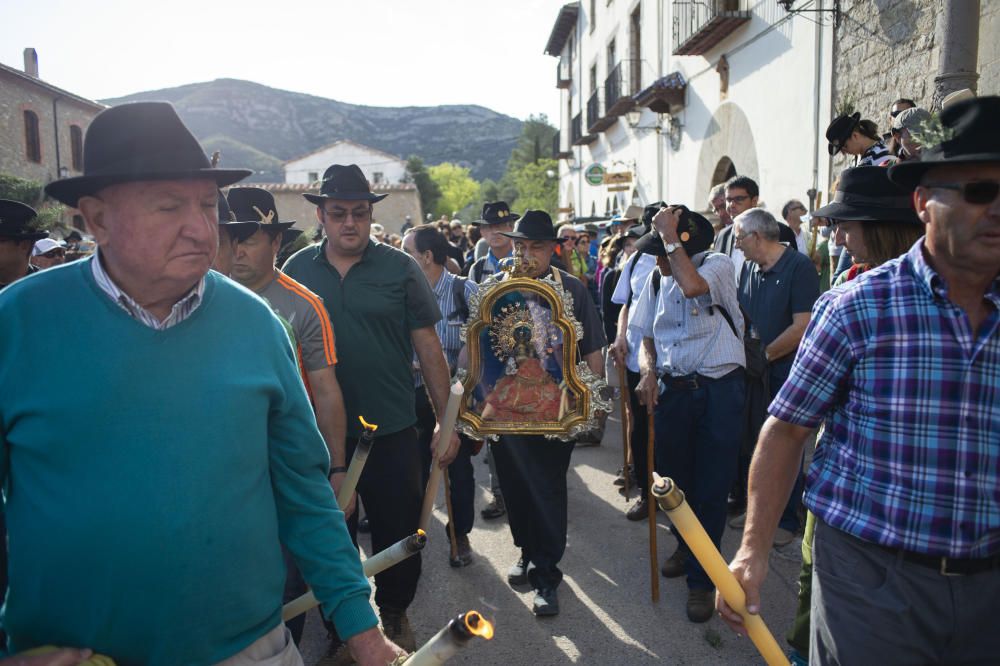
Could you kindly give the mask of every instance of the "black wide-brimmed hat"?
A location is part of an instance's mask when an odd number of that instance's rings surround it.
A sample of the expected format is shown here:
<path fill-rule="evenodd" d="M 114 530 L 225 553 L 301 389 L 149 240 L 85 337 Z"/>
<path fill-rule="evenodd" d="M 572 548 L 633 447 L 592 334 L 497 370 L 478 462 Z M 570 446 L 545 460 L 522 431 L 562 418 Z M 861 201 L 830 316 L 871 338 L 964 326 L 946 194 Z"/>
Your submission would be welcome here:
<path fill-rule="evenodd" d="M 218 196 L 218 214 L 220 229 L 220 233 L 224 230 L 232 237 L 240 241 L 250 237 L 257 229 L 259 225 L 255 222 L 238 222 L 229 205 L 224 193 L 220 190 Z"/>
<path fill-rule="evenodd" d="M 517 222 L 512 232 L 499 232 L 503 235 L 514 239 L 527 240 L 554 241 L 558 240 L 550 215 L 544 211 L 536 210 L 527 210 Z"/>
<path fill-rule="evenodd" d="M 136 102 L 109 108 L 97 115 L 88 128 L 84 144 L 84 175 L 50 182 L 44 189 L 48 195 L 67 205 L 75 208 L 80 197 L 91 195 L 108 186 L 120 183 L 155 180 L 180 180 L 201 178 L 214 180 L 220 188 L 228 186 L 250 175 L 252 171 L 244 169 L 215 169 L 195 137 L 180 119 L 172 105 L 165 102 Z"/>
<path fill-rule="evenodd" d="M 49 237 L 49 232 L 35 229 L 29 224 L 38 215 L 33 208 L 25 204 L 12 200 L 0 199 L 0 238 L 28 241 L 35 241 Z"/>
<path fill-rule="evenodd" d="M 516 222 L 521 216 L 515 213 L 511 212 L 507 203 L 503 201 L 488 202 L 483 205 L 481 219 L 473 222 L 476 225 L 485 225 L 500 224 L 510 222 Z"/>
<path fill-rule="evenodd" d="M 889 168 L 889 177 L 895 183 L 912 191 L 929 169 L 939 166 L 1000 162 L 1000 97 L 989 96 L 971 99 L 951 105 L 940 112 L 940 120 L 942 127 L 951 134 L 950 138 L 937 145 L 925 145 L 919 161 L 901 163 Z"/>
<path fill-rule="evenodd" d="M 842 150 L 843 147 L 860 121 L 861 115 L 858 111 L 850 115 L 840 115 L 831 122 L 826 131 L 826 137 L 828 141 L 828 151 L 831 156 L 835 155 Z"/>
<path fill-rule="evenodd" d="M 346 165 L 333 164 L 324 172 L 319 195 L 311 194 L 303 194 L 304 198 L 317 205 L 322 205 L 324 201 L 332 199 L 354 201 L 368 201 L 373 203 L 383 200 L 388 194 L 377 195 L 371 192 L 370 186 L 362 171 L 356 164 Z"/>
<path fill-rule="evenodd" d="M 241 223 L 247 223 L 254 224 L 274 235 L 291 227 L 295 222 L 280 222 L 273 195 L 265 189 L 254 187 L 234 187 L 229 189 L 227 199 L 235 221 Z"/>
<path fill-rule="evenodd" d="M 678 206 L 681 210 L 677 233 L 683 247 L 688 256 L 693 256 L 711 248 L 714 240 L 714 229 L 710 222 L 703 216 L 682 206 Z M 657 256 L 666 256 L 666 251 L 662 239 L 657 231 L 653 229 L 638 240 L 635 247 L 637 252 Z"/>
<path fill-rule="evenodd" d="M 844 170 L 839 177 L 838 188 L 831 203 L 812 212 L 812 216 L 838 220 L 874 222 L 896 220 L 922 224 L 913 208 L 911 195 L 898 185 L 890 180 L 890 170 L 883 167 L 871 166 L 861 166 Z"/>

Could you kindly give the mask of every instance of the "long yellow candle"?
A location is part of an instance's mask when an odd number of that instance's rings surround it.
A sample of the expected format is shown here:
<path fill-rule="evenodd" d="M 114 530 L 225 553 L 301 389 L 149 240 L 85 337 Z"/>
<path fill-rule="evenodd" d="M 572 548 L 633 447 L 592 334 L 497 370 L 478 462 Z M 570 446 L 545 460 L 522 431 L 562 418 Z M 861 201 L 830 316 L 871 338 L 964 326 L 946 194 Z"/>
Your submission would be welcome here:
<path fill-rule="evenodd" d="M 665 479 L 653 472 L 653 484 L 649 490 L 659 505 L 668 515 L 690 549 L 729 606 L 741 615 L 750 638 L 769 666 L 789 666 L 789 661 L 760 616 L 747 611 L 744 591 L 686 501 L 684 494 L 669 478 Z"/>
<path fill-rule="evenodd" d="M 403 666 L 436 666 L 444 663 L 453 656 L 473 638 L 477 636 L 487 640 L 492 639 L 494 632 L 492 624 L 475 610 L 471 610 L 448 622 L 446 626 L 416 652 L 401 662 Z"/>
<path fill-rule="evenodd" d="M 464 392 L 464 387 L 460 382 L 456 382 L 451 386 L 449 398 L 445 412 L 440 421 L 440 427 L 438 444 L 425 491 L 418 527 L 423 530 L 427 528 L 440 482 L 442 471 L 437 462 L 446 451 L 451 440 Z"/>
<path fill-rule="evenodd" d="M 358 416 L 364 430 L 353 455 L 337 496 L 338 505 L 343 511 L 349 502 L 354 492 L 372 446 L 374 439 L 374 433 L 378 429 L 377 425 L 367 423 L 363 417 Z"/>
<path fill-rule="evenodd" d="M 363 563 L 363 570 L 366 577 L 371 577 L 410 557 L 423 549 L 427 541 L 426 533 L 422 530 L 418 530 L 415 534 L 405 538 L 367 559 Z M 319 603 L 311 589 L 304 594 L 284 605 L 282 611 L 282 618 L 285 622 L 317 606 Z"/>

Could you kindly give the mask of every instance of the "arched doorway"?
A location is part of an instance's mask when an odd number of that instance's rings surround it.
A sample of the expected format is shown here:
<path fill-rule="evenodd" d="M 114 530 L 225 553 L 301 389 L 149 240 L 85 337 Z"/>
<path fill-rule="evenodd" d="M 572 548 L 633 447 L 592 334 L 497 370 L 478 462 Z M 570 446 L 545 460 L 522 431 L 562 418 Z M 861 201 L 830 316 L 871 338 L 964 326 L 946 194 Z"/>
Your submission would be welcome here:
<path fill-rule="evenodd" d="M 719 161 L 715 168 L 711 181 L 710 188 L 726 182 L 738 173 L 734 163 L 728 156 L 723 156 Z"/>

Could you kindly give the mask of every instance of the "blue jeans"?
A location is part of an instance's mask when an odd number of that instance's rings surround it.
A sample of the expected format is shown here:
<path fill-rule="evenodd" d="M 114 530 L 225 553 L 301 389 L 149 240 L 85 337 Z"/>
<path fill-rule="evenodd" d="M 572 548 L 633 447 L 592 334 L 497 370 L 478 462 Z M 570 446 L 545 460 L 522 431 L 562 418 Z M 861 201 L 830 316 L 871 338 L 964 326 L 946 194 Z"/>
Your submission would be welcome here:
<path fill-rule="evenodd" d="M 657 470 L 670 477 L 685 494 L 688 503 L 717 547 L 719 547 L 726 523 L 727 496 L 737 473 L 737 465 L 744 427 L 742 416 L 745 392 L 745 380 L 743 372 L 735 372 L 720 379 L 711 380 L 698 376 L 698 388 L 674 388 L 666 378 L 667 387 L 660 396 L 655 412 L 655 445 Z M 713 585 L 704 570 L 694 557 L 689 557 L 686 566 L 687 582 L 690 589 L 714 589 Z M 687 548 L 675 528 L 671 527 L 681 546 Z"/>

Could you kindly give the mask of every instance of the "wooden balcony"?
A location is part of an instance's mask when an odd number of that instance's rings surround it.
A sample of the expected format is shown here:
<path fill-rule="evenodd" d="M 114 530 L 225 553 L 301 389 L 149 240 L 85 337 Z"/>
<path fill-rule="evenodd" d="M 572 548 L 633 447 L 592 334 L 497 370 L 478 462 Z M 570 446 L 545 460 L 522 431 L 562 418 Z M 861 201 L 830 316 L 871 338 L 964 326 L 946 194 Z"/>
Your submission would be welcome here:
<path fill-rule="evenodd" d="M 674 55 L 703 55 L 720 43 L 736 30 L 751 20 L 751 13 L 744 8 L 745 0 L 701 0 L 697 2 L 690 0 L 674 0 L 673 8 Z"/>

